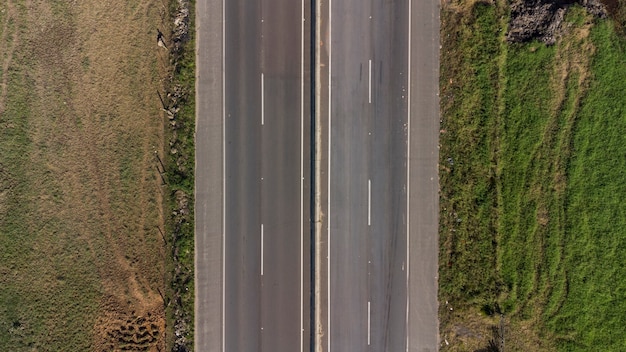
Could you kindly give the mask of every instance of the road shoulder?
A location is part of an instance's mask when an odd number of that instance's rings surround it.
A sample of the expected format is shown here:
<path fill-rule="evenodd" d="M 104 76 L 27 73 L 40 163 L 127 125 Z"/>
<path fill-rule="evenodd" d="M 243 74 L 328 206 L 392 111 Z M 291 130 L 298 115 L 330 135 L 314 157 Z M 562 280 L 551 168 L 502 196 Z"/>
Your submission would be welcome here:
<path fill-rule="evenodd" d="M 197 0 L 196 5 L 196 126 L 195 213 L 195 351 L 222 351 L 222 345 L 223 257 L 223 106 L 223 4 L 221 0 Z"/>

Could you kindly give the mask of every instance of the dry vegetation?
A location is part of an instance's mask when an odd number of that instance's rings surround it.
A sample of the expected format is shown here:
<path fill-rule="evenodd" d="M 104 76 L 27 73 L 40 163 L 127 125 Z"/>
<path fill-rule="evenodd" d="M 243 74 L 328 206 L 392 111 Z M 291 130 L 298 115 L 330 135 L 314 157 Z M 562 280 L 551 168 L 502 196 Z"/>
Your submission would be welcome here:
<path fill-rule="evenodd" d="M 165 291 L 165 245 L 157 228 L 164 228 L 163 197 L 155 152 L 162 153 L 164 136 L 163 115 L 156 92 L 163 89 L 160 77 L 164 76 L 167 52 L 156 46 L 156 29 L 161 26 L 167 10 L 162 2 L 153 0 L 128 1 L 74 0 L 2 0 L 0 7 L 0 351 L 97 351 L 128 350 L 165 351 L 165 318 L 164 303 L 159 291 Z"/>

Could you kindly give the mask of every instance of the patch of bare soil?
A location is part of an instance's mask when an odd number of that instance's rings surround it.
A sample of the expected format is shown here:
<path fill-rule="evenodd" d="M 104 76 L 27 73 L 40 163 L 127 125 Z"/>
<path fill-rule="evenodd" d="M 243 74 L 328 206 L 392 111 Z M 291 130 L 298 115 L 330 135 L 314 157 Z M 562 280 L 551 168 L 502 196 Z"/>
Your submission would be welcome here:
<path fill-rule="evenodd" d="M 164 244 L 157 228 L 163 228 L 162 199 L 160 180 L 156 172 L 155 152 L 163 154 L 163 118 L 156 92 L 161 88 L 160 77 L 164 71 L 155 39 L 156 29 L 161 24 L 165 9 L 162 1 L 32 0 L 25 3 L 29 36 L 20 40 L 34 61 L 30 75 L 34 86 L 30 138 L 34 147 L 30 159 L 32 165 L 45 165 L 46 182 L 42 182 L 33 174 L 33 190 L 41 196 L 34 200 L 42 218 L 56 218 L 63 232 L 86 244 L 96 268 L 102 294 L 97 317 L 84 317 L 94 321 L 92 334 L 94 351 L 165 351 L 164 330 L 165 322 L 164 303 L 160 293 L 164 291 Z M 3 73 L 11 56 L 10 51 L 2 54 Z"/>
<path fill-rule="evenodd" d="M 507 38 L 508 42 L 524 42 L 536 39 L 541 41 L 549 45 L 555 44 L 558 36 L 560 35 L 561 25 L 564 19 L 567 8 L 575 4 L 579 4 L 585 8 L 590 14 L 600 18 L 605 18 L 607 15 L 607 11 L 601 0 L 518 0 L 511 3 L 511 18 Z"/>
<path fill-rule="evenodd" d="M 118 309 L 124 305 L 111 298 L 109 304 L 97 321 L 95 351 L 164 351 L 162 336 L 165 330 L 165 322 L 163 318 L 164 313 L 162 309 L 158 308 L 152 311 L 142 312 L 123 310 Z"/>
<path fill-rule="evenodd" d="M 2 29 L 0 33 L 0 43 L 4 46 L 2 54 L 0 58 L 1 66 L 2 69 L 0 79 L 0 114 L 1 116 L 5 109 L 5 103 L 7 95 L 8 80 L 8 76 L 7 72 L 10 66 L 15 48 L 18 42 L 18 38 L 15 34 L 15 31 L 9 27 L 9 23 L 16 20 L 16 14 L 14 6 L 11 2 L 7 2 L 6 7 L 1 9 L 4 20 L 1 22 Z"/>

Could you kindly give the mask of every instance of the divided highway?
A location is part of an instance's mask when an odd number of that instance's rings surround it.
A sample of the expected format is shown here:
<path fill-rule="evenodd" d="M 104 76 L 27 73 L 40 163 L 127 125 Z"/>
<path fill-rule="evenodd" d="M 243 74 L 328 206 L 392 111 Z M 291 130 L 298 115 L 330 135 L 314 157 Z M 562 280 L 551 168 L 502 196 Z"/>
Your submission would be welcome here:
<path fill-rule="evenodd" d="M 321 0 L 317 2 L 284 0 L 198 0 L 196 4 L 197 31 L 196 124 L 196 276 L 195 351 L 214 351 L 316 351 L 436 351 L 438 347 L 437 291 L 438 161 L 439 105 L 438 101 L 439 1 L 433 0 Z M 312 172 L 318 172 L 321 197 L 318 209 L 312 209 Z M 322 137 L 316 148 L 322 167 L 312 170 L 312 134 Z M 311 5 L 315 6 L 318 35 L 313 43 Z M 312 247 L 320 261 L 312 274 Z M 312 113 L 316 114 L 319 131 L 312 131 Z M 312 221 L 321 224 L 321 232 L 312 232 Z M 315 71 L 316 86 L 312 88 L 311 70 Z M 311 47 L 318 59 L 312 67 Z"/>

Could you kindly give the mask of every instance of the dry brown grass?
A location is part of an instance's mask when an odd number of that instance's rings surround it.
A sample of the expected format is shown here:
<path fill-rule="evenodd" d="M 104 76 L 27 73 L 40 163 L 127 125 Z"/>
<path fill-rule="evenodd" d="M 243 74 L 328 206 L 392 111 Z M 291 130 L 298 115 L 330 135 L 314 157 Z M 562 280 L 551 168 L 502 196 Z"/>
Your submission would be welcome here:
<path fill-rule="evenodd" d="M 7 3 L 2 8 L 0 16 L 2 20 L 2 30 L 0 36 L 0 42 L 3 48 L 2 55 L 0 58 L 2 74 L 0 82 L 0 114 L 4 113 L 8 84 L 8 76 L 6 73 L 11 64 L 13 54 L 19 38 L 15 35 L 14 30 L 9 24 L 11 23 L 10 19 L 15 18 L 16 14 L 15 8 L 12 3 Z"/>
<path fill-rule="evenodd" d="M 6 277 L 0 280 L 0 295 L 19 295 L 11 301 L 0 299 L 0 328 L 13 327 L 0 334 L 0 350 L 143 350 L 150 351 L 165 350 L 163 335 L 165 319 L 162 299 L 158 292 L 164 288 L 164 244 L 156 226 L 163 228 L 162 197 L 154 152 L 163 150 L 163 122 L 156 93 L 161 87 L 160 78 L 164 73 L 155 37 L 165 9 L 160 1 L 98 1 L 8 0 L 1 3 L 0 64 L 0 127 L 3 137 L 16 134 L 21 138 L 0 138 L 3 154 L 0 158 L 1 171 L 7 174 L 0 192 L 0 216 L 5 219 L 0 225 L 0 247 L 7 251 L 0 259 L 0 272 Z"/>

